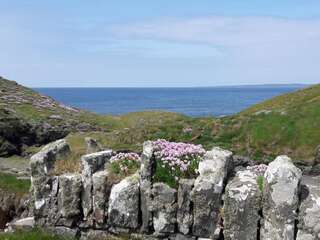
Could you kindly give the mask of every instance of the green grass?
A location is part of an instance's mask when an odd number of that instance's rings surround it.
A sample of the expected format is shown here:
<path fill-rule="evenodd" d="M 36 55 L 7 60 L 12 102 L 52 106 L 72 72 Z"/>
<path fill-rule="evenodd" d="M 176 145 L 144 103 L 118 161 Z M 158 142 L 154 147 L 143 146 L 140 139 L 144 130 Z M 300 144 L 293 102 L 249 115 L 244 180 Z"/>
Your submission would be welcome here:
<path fill-rule="evenodd" d="M 36 230 L 28 231 L 20 231 L 13 233 L 8 233 L 0 234 L 0 240 L 72 240 L 71 238 L 61 237 L 63 236 L 58 236 L 45 232 L 41 230 L 35 229 Z"/>
<path fill-rule="evenodd" d="M 264 177 L 262 176 L 258 176 L 257 178 L 257 182 L 259 190 L 262 192 L 263 192 L 264 184 Z"/>
<path fill-rule="evenodd" d="M 30 188 L 30 180 L 20 180 L 16 178 L 17 177 L 12 175 L 1 173 L 0 174 L 0 189 L 11 193 L 24 194 L 28 193 Z"/>

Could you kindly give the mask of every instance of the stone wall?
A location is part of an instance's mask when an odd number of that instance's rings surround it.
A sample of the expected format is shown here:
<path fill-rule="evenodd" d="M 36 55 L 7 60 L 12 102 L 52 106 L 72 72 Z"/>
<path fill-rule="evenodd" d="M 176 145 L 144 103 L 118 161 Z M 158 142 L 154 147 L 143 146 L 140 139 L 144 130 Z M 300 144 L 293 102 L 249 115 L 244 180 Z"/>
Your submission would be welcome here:
<path fill-rule="evenodd" d="M 61 234 L 67 234 L 85 239 L 98 239 L 109 234 L 127 234 L 144 239 L 217 239 L 250 240 L 260 239 L 267 240 L 320 239 L 320 204 L 319 177 L 302 177 L 301 171 L 292 163 L 291 159 L 285 156 L 279 156 L 269 165 L 264 174 L 264 182 L 258 184 L 258 174 L 252 169 L 234 167 L 233 153 L 219 148 L 214 148 L 206 153 L 199 165 L 199 176 L 195 179 L 180 179 L 178 189 L 174 189 L 163 183 L 156 183 L 152 181 L 155 167 L 152 142 L 145 142 L 141 159 L 141 168 L 139 172 L 116 183 L 112 183 L 107 172 L 104 167 L 112 155 L 112 151 L 103 151 L 83 156 L 81 160 L 82 172 L 77 174 L 68 174 L 57 176 L 52 175 L 52 163 L 57 157 L 69 151 L 69 147 L 63 139 L 49 145 L 31 159 L 32 189 L 34 205 L 34 216 L 36 225 L 50 229 Z"/>

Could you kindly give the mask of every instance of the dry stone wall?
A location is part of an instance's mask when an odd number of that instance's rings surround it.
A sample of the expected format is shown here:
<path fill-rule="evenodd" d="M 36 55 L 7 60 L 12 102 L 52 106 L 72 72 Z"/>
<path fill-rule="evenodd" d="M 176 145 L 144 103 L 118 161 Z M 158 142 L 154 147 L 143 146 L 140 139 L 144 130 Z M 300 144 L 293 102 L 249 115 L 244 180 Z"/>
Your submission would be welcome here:
<path fill-rule="evenodd" d="M 155 169 L 155 161 L 152 142 L 145 142 L 141 159 L 141 166 L 140 171 L 114 184 L 110 179 L 110 175 L 104 166 L 112 156 L 112 150 L 93 153 L 83 156 L 81 160 L 82 172 L 77 174 L 68 174 L 57 176 L 51 175 L 52 163 L 57 157 L 66 153 L 70 150 L 68 145 L 63 139 L 49 145 L 31 159 L 32 179 L 32 191 L 34 203 L 34 216 L 36 225 L 50 229 L 61 234 L 74 236 L 83 239 L 98 239 L 109 234 L 127 234 L 144 239 L 204 239 L 253 240 L 257 239 L 272 240 L 284 239 L 289 240 L 320 240 L 320 205 L 319 176 L 313 177 L 302 177 L 301 171 L 297 168 L 287 156 L 280 156 L 270 163 L 264 175 L 264 182 L 258 184 L 258 174 L 252 169 L 241 168 L 233 169 L 233 154 L 229 151 L 218 148 L 214 148 L 206 153 L 199 165 L 199 176 L 195 179 L 180 179 L 178 188 L 174 189 L 163 183 L 152 182 Z"/>

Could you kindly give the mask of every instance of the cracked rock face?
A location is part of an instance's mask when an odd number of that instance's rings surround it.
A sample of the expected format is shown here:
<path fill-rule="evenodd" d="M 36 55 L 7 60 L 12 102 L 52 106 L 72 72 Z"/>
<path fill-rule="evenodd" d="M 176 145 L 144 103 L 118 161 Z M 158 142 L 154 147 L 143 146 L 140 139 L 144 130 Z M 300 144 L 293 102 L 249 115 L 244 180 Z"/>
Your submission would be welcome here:
<path fill-rule="evenodd" d="M 224 182 L 228 173 L 229 167 L 232 161 L 232 152 L 224 150 L 220 148 L 214 148 L 205 154 L 203 161 L 199 162 L 199 172 L 200 174 L 195 181 L 194 187 L 191 194 L 194 205 L 193 214 L 193 235 L 200 237 L 213 237 L 220 234 L 219 224 L 221 203 L 222 192 L 223 194 Z"/>
<path fill-rule="evenodd" d="M 57 205 L 58 181 L 58 177 L 50 177 L 50 174 L 54 168 L 54 164 L 56 160 L 69 154 L 70 152 L 70 148 L 65 139 L 61 139 L 49 144 L 44 147 L 36 154 L 32 156 L 30 160 L 31 176 L 31 181 L 32 185 L 31 190 L 33 194 L 34 206 L 34 213 L 36 221 L 40 224 L 41 219 L 48 218 L 49 223 L 56 218 Z"/>
<path fill-rule="evenodd" d="M 93 193 L 92 191 L 93 199 L 93 218 L 96 223 L 97 224 L 101 224 L 105 223 L 105 220 L 107 216 L 107 212 L 108 206 L 109 197 L 112 185 L 111 183 L 108 183 L 108 172 L 106 171 L 100 171 L 92 175 L 93 187 Z"/>
<path fill-rule="evenodd" d="M 82 178 L 84 190 L 82 193 L 82 204 L 84 219 L 88 219 L 93 210 L 92 192 L 93 188 L 92 179 L 92 175 L 96 172 L 102 169 L 107 161 L 111 158 L 112 154 L 112 150 L 106 150 L 108 151 L 103 151 L 85 155 L 81 157 L 82 174 Z"/>
<path fill-rule="evenodd" d="M 174 189 L 163 183 L 155 183 L 152 190 L 153 194 L 152 208 L 153 214 L 153 223 L 156 234 L 161 233 L 174 233 L 175 229 L 176 217 L 177 205 L 176 201 L 177 197 L 177 191 Z"/>
<path fill-rule="evenodd" d="M 243 171 L 239 171 L 235 177 L 230 181 L 226 187 L 225 200 L 223 211 L 224 219 L 224 239 L 229 240 L 239 240 L 244 239 L 249 240 L 253 240 L 257 239 L 258 225 L 260 219 L 259 212 L 261 205 L 261 193 L 258 187 L 257 180 L 257 175 L 253 172 L 249 170 L 245 170 Z"/>
<path fill-rule="evenodd" d="M 194 180 L 192 179 L 182 179 L 179 181 L 178 196 L 178 207 L 177 214 L 178 230 L 182 233 L 186 235 L 189 234 L 193 222 L 192 203 L 190 194 L 194 185 Z"/>
<path fill-rule="evenodd" d="M 113 186 L 111 190 L 109 201 L 108 216 L 108 222 L 111 226 L 116 227 L 131 229 L 137 229 L 139 226 L 139 195 L 140 191 L 139 186 L 139 177 L 138 173 L 128 177 L 124 179 L 119 183 Z"/>
<path fill-rule="evenodd" d="M 320 239 L 320 176 L 316 176 L 312 177 L 308 176 L 304 176 L 302 182 L 302 200 L 299 211 L 299 222 L 298 229 L 297 240 L 316 240 Z"/>
<path fill-rule="evenodd" d="M 291 159 L 286 156 L 280 156 L 270 163 L 264 176 L 265 180 L 264 189 L 264 197 L 263 210 L 264 222 L 261 231 L 261 239 L 284 240 L 294 240 L 295 224 L 295 220 L 297 216 L 297 211 L 299 203 L 299 195 L 301 176 L 302 178 L 301 170 L 294 166 Z"/>
<path fill-rule="evenodd" d="M 150 231 L 150 230 L 152 226 L 152 214 L 150 208 L 150 207 L 152 203 L 152 195 L 151 191 L 152 187 L 152 179 L 155 162 L 154 164 L 154 150 L 153 145 L 151 141 L 146 141 L 143 145 L 143 152 L 141 156 L 140 177 L 140 187 L 141 195 L 140 193 L 141 202 L 141 206 L 142 222 L 141 231 L 145 233 L 151 232 Z"/>
<path fill-rule="evenodd" d="M 58 201 L 59 211 L 62 217 L 66 219 L 69 219 L 77 217 L 81 214 L 80 205 L 80 196 L 82 188 L 82 184 L 81 177 L 79 174 L 66 174 L 59 177 L 59 186 Z"/>

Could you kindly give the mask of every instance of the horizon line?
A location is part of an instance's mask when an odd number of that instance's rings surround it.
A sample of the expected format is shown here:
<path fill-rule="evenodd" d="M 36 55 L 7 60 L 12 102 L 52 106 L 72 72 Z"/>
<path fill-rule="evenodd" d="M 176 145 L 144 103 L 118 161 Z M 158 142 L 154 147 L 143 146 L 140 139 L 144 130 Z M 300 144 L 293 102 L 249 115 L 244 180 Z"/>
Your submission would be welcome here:
<path fill-rule="evenodd" d="M 181 88 L 179 89 L 198 88 L 213 88 L 234 87 L 262 87 L 283 86 L 310 86 L 318 84 L 316 83 L 280 83 L 278 84 L 249 84 L 229 85 L 225 85 L 205 86 L 175 86 L 163 86 L 145 87 L 133 86 L 129 87 L 115 86 L 110 87 L 106 86 L 89 87 L 85 86 L 81 86 L 69 87 L 71 86 L 65 87 L 61 86 L 55 87 L 50 86 L 46 87 L 42 86 L 25 86 L 34 89 L 91 89 L 105 88 L 112 89 L 174 89 Z"/>

